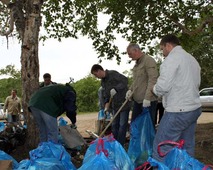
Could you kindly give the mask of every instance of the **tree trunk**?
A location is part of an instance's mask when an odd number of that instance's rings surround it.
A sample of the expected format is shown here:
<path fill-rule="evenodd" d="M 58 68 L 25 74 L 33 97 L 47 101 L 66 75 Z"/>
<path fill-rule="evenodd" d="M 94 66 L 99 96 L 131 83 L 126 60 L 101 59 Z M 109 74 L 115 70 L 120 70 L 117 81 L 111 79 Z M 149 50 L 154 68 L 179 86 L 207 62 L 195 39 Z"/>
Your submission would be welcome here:
<path fill-rule="evenodd" d="M 22 96 L 22 103 L 27 125 L 27 139 L 26 143 L 30 148 L 34 148 L 37 147 L 38 141 L 38 131 L 32 116 L 30 112 L 28 110 L 28 103 L 31 96 L 38 88 L 39 86 L 39 61 L 38 56 L 39 38 L 39 34 L 41 23 L 41 11 L 42 1 L 36 0 L 27 0 L 25 5 L 27 6 L 26 11 L 25 21 L 25 25 L 23 34 L 21 52 L 21 67 L 22 87 L 23 91 Z"/>

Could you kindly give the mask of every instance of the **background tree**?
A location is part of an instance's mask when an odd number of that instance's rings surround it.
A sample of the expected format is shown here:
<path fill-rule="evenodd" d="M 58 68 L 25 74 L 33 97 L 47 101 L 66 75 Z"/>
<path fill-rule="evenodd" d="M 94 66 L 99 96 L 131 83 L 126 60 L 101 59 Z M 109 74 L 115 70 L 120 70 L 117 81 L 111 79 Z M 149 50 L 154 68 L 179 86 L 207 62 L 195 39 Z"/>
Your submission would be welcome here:
<path fill-rule="evenodd" d="M 7 38 L 13 34 L 15 27 L 16 31 L 15 33 L 18 37 L 21 42 L 21 74 L 22 88 L 24 93 L 22 93 L 22 105 L 24 113 L 26 118 L 27 128 L 28 133 L 27 134 L 27 139 L 26 144 L 30 147 L 34 148 L 38 143 L 38 132 L 34 122 L 27 108 L 27 104 L 29 100 L 31 95 L 39 86 L 39 66 L 38 55 L 39 35 L 39 31 L 41 23 L 41 9 L 43 1 L 41 0 L 1 0 L 0 7 L 0 13 L 1 35 L 5 35 Z"/>
<path fill-rule="evenodd" d="M 77 101 L 78 111 L 81 112 L 91 112 L 98 111 L 98 90 L 100 86 L 100 81 L 90 75 L 89 75 L 83 79 L 80 80 L 75 83 L 74 83 L 73 87 L 74 87 L 77 93 Z"/>

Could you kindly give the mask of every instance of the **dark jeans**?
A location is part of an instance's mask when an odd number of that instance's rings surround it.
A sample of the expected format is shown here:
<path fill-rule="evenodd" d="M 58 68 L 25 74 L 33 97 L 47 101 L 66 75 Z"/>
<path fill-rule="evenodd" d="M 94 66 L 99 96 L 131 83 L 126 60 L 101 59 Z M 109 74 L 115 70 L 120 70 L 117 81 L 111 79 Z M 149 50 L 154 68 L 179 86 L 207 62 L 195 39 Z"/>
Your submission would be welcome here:
<path fill-rule="evenodd" d="M 126 134 L 128 126 L 129 111 L 128 109 L 124 111 L 121 111 L 116 117 L 112 123 L 112 132 L 114 136 L 115 139 L 122 145 L 124 145 L 126 138 Z M 115 114 L 116 114 L 114 110 L 113 112 L 113 117 L 114 115 Z"/>
<path fill-rule="evenodd" d="M 133 106 L 132 118 L 131 121 L 133 121 L 138 115 L 142 113 L 143 109 L 143 103 L 138 103 L 134 101 Z M 153 101 L 152 100 L 151 105 L 149 108 L 150 114 L 153 124 L 153 126 L 155 126 L 156 116 L 157 101 Z"/>
<path fill-rule="evenodd" d="M 157 104 L 156 113 L 155 124 L 159 124 L 162 117 L 164 113 L 164 108 L 162 102 L 158 102 Z M 159 118 L 157 122 L 157 117 L 159 114 Z"/>
<path fill-rule="evenodd" d="M 15 122 L 19 121 L 19 115 L 16 115 L 8 114 L 7 121 L 10 122 Z"/>

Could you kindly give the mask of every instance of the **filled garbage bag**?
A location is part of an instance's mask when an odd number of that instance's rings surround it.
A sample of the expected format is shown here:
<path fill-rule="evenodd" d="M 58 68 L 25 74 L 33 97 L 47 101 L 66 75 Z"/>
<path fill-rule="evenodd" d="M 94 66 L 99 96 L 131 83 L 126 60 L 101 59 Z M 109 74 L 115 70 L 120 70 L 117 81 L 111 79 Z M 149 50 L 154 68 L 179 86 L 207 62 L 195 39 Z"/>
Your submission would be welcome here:
<path fill-rule="evenodd" d="M 190 156 L 183 147 L 184 143 L 184 140 L 180 140 L 179 142 L 170 141 L 166 141 L 162 142 L 158 145 L 158 151 L 160 156 L 165 156 L 164 162 L 163 163 L 170 169 L 188 170 L 201 170 L 205 168 L 206 170 L 210 170 L 211 168 L 206 166 L 202 163 L 196 159 Z M 173 145 L 174 147 L 169 151 L 165 153 L 163 153 L 162 154 L 160 146 L 161 147 L 164 145 Z"/>
<path fill-rule="evenodd" d="M 97 153 L 96 150 L 100 150 L 100 148 L 110 162 L 111 161 L 118 169 L 125 170 L 133 170 L 134 168 L 134 166 L 132 162 L 124 149 L 120 143 L 114 139 L 113 135 L 112 134 L 101 138 L 99 138 L 91 142 L 90 146 L 89 147 L 86 152 L 83 162 L 83 164 L 87 163 L 88 162 L 95 157 L 96 157 Z"/>
<path fill-rule="evenodd" d="M 106 155 L 101 151 L 100 153 L 96 153 L 96 155 L 95 155 L 85 163 L 83 163 L 83 165 L 77 170 L 119 170 L 119 169 L 112 161 L 108 159 Z"/>
<path fill-rule="evenodd" d="M 60 143 L 65 144 L 63 145 L 67 148 L 74 149 L 86 144 L 86 142 L 82 136 L 77 129 L 71 128 L 70 125 L 65 125 L 67 126 L 59 126 L 59 139 Z"/>
<path fill-rule="evenodd" d="M 155 135 L 155 131 L 148 108 L 143 108 L 143 112 L 130 124 L 130 140 L 128 150 L 127 152 L 135 167 L 137 167 L 141 165 L 145 162 L 147 161 L 148 157 L 150 157 L 152 154 L 152 150 L 154 137 Z"/>
<path fill-rule="evenodd" d="M 26 160 L 21 161 L 18 170 L 22 168 L 22 169 L 31 170 L 41 170 L 45 169 L 52 170 L 76 170 L 76 167 L 72 164 L 70 155 L 69 154 L 62 145 L 51 142 L 43 142 L 39 144 L 39 145 L 36 149 L 32 150 L 29 153 L 30 157 L 30 161 Z"/>
<path fill-rule="evenodd" d="M 148 162 L 145 162 L 141 165 L 134 169 L 137 170 L 150 170 L 152 167 L 159 170 L 170 170 L 166 165 L 161 162 L 158 161 L 151 157 L 149 157 L 147 161 Z"/>

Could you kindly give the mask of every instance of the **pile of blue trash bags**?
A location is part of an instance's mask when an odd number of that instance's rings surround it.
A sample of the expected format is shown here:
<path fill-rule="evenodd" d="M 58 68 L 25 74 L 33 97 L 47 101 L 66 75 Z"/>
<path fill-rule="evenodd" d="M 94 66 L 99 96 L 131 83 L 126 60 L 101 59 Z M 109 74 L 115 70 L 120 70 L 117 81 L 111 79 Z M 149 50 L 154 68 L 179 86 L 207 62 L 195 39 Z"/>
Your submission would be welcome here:
<path fill-rule="evenodd" d="M 171 141 L 170 142 L 166 141 L 163 144 L 159 145 L 159 149 L 162 145 L 171 144 L 171 143 L 175 146 L 170 151 L 163 155 L 161 155 L 165 157 L 164 162 L 160 162 L 156 160 L 151 157 L 153 137 L 153 133 L 146 134 L 145 129 L 141 128 L 142 122 L 151 123 L 151 119 L 147 111 L 145 110 L 141 117 L 139 117 L 133 121 L 130 127 L 131 132 L 129 145 L 127 152 L 121 144 L 115 140 L 112 134 L 102 137 L 96 139 L 91 142 L 88 147 L 85 153 L 81 166 L 77 168 L 73 163 L 70 155 L 62 144 L 58 144 L 51 142 L 43 142 L 39 144 L 37 148 L 29 152 L 29 159 L 22 160 L 18 163 L 15 159 L 3 151 L 0 151 L 0 160 L 12 160 L 13 164 L 13 170 L 41 170 L 45 169 L 52 170 L 117 170 L 147 170 L 152 167 L 159 170 L 172 170 L 176 169 L 181 170 L 211 170 L 213 166 L 209 165 L 205 165 L 194 158 L 188 155 L 186 151 L 183 149 L 184 141 L 182 140 L 177 142 Z M 59 125 L 66 125 L 67 122 L 61 119 Z M 146 140 L 143 138 L 145 136 Z"/>
<path fill-rule="evenodd" d="M 140 166 L 136 167 L 122 146 L 110 135 L 105 137 L 96 139 L 97 140 L 92 141 L 85 154 L 82 165 L 78 170 L 135 170 L 150 169 L 150 167 L 155 167 L 159 170 L 169 170 L 173 169 L 186 170 L 208 170 L 212 169 L 212 166 L 203 164 L 197 160 L 189 156 L 186 151 L 178 147 L 174 147 L 166 156 L 164 162 L 160 162 L 150 157 Z M 52 170 L 77 170 L 75 166 L 71 161 L 71 157 L 64 147 L 60 144 L 58 144 L 51 142 L 41 142 L 37 148 L 29 152 L 29 159 L 22 160 L 18 163 L 15 159 L 3 151 L 0 151 L 0 160 L 12 160 L 13 164 L 13 170 L 41 170 L 45 169 Z"/>

